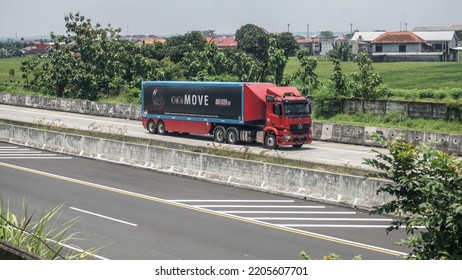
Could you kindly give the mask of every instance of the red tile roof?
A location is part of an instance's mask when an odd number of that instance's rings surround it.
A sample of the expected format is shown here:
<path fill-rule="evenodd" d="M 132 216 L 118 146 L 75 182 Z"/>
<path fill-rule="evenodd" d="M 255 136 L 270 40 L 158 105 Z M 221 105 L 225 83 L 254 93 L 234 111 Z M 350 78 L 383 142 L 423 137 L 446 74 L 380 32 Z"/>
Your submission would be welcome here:
<path fill-rule="evenodd" d="M 213 38 L 208 37 L 206 38 L 207 42 L 212 42 L 216 44 L 219 48 L 230 47 L 237 47 L 237 42 L 235 37 L 211 37 Z"/>
<path fill-rule="evenodd" d="M 378 44 L 376 43 L 383 44 L 404 43 L 427 43 L 426 41 L 414 33 L 412 32 L 386 32 L 371 42 L 374 44 Z"/>

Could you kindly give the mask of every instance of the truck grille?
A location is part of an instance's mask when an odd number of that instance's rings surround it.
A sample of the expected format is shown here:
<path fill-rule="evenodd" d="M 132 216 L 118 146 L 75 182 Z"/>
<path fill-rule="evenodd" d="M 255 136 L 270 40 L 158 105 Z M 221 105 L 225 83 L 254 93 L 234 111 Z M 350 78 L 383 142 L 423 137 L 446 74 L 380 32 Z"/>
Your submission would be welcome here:
<path fill-rule="evenodd" d="M 309 123 L 307 124 L 294 124 L 290 125 L 290 130 L 292 134 L 304 134 L 308 133 L 310 125 Z"/>

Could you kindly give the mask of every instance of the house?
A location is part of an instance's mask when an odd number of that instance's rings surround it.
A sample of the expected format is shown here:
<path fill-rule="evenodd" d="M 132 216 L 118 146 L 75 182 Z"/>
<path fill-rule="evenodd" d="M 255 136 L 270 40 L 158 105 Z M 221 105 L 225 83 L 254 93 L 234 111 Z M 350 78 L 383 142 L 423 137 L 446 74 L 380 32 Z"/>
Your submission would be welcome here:
<path fill-rule="evenodd" d="M 21 49 L 22 56 L 37 55 L 43 55 L 47 53 L 47 51 L 48 47 L 52 47 L 53 45 L 53 43 L 46 43 L 34 42 L 34 46 L 24 47 L 26 48 Z"/>
<path fill-rule="evenodd" d="M 211 42 L 217 45 L 218 49 L 233 48 L 237 48 L 237 42 L 235 37 L 233 36 L 218 36 L 214 37 L 207 37 L 205 38 L 208 43 Z"/>
<path fill-rule="evenodd" d="M 351 37 L 352 51 L 352 55 L 356 55 L 361 52 L 370 52 L 370 46 L 371 42 L 386 32 L 384 31 L 375 31 L 371 32 L 355 32 L 352 38 Z"/>
<path fill-rule="evenodd" d="M 431 44 L 430 50 L 428 51 L 435 52 L 443 52 L 443 58 L 442 56 L 443 61 L 457 61 L 458 57 L 458 38 L 455 31 L 414 31 L 414 33 L 422 38 Z"/>
<path fill-rule="evenodd" d="M 309 54 L 312 55 L 318 56 L 321 55 L 321 50 L 322 50 L 321 46 L 322 44 L 320 39 L 318 38 L 295 38 L 295 40 L 300 48 L 301 49 L 307 49 Z"/>
<path fill-rule="evenodd" d="M 329 51 L 333 49 L 334 45 L 339 42 L 348 42 L 348 37 L 347 39 L 345 35 L 340 35 L 339 37 L 332 39 L 327 39 L 329 40 L 318 38 L 295 38 L 295 40 L 300 48 L 301 49 L 307 49 L 310 55 L 317 56 L 321 56 L 326 55 Z"/>
<path fill-rule="evenodd" d="M 449 40 L 450 35 L 443 32 L 437 32 L 431 33 L 425 32 L 419 33 L 425 37 L 424 38 L 415 32 L 402 31 L 400 32 L 385 32 L 370 43 L 369 51 L 372 56 L 372 60 L 376 62 L 387 62 L 410 61 L 455 61 L 456 57 L 456 52 L 451 52 L 449 46 L 455 44 L 457 47 L 457 38 L 455 37 Z"/>
<path fill-rule="evenodd" d="M 165 43 L 166 41 L 166 39 L 151 35 L 149 37 L 145 38 L 138 39 L 135 43 L 136 45 L 141 46 L 147 44 L 153 44 L 157 42 L 161 43 Z"/>

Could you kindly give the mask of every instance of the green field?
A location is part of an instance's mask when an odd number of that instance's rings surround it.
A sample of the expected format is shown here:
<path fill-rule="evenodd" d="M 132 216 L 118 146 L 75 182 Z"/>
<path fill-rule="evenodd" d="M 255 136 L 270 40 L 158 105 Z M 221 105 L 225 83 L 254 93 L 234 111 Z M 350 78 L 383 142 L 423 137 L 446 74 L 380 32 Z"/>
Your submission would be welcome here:
<path fill-rule="evenodd" d="M 20 79 L 22 75 L 22 74 L 20 70 L 21 61 L 25 58 L 21 58 L 15 57 L 17 58 L 4 58 L 0 59 L 0 84 L 4 84 L 9 78 L 9 71 L 10 69 L 14 69 L 15 73 L 15 77 L 16 79 Z"/>
<path fill-rule="evenodd" d="M 374 68 L 382 77 L 386 85 L 393 89 L 434 89 L 457 88 L 462 88 L 462 62 L 404 62 L 400 63 L 373 63 Z M 22 73 L 20 71 L 20 63 L 25 58 L 5 58 L 0 60 L 0 84 L 4 84 L 9 77 L 9 69 L 14 69 L 16 79 L 20 79 Z M 316 71 L 320 81 L 329 80 L 332 73 L 333 65 L 331 61 L 324 61 L 320 59 Z M 359 69 L 357 64 L 353 62 L 342 62 L 341 66 L 344 72 L 348 76 Z M 292 73 L 298 68 L 299 64 L 297 58 L 291 58 L 286 67 L 286 73 Z"/>
<path fill-rule="evenodd" d="M 434 89 L 457 88 L 462 88 L 462 63 L 452 62 L 400 62 L 398 63 L 373 63 L 373 67 L 383 79 L 385 84 L 392 89 Z M 315 71 L 321 81 L 330 79 L 333 69 L 333 63 L 329 61 L 323 61 L 319 60 L 318 65 Z M 354 72 L 358 71 L 358 65 L 354 62 L 341 62 L 341 66 L 344 73 L 349 76 Z M 299 64 L 297 58 L 291 58 L 286 67 L 286 73 L 295 72 Z"/>

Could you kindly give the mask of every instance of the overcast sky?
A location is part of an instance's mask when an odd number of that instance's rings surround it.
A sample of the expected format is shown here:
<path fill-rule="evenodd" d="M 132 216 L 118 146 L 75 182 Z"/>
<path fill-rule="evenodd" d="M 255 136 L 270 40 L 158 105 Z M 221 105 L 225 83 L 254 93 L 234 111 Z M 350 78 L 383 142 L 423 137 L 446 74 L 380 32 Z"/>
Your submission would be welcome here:
<path fill-rule="evenodd" d="M 242 26 L 248 23 L 255 24 L 271 32 L 281 32 L 289 30 L 293 32 L 307 32 L 307 24 L 311 34 L 320 31 L 349 31 L 351 22 L 354 28 L 363 31 L 383 30 L 398 31 L 404 28 L 406 22 L 409 31 L 418 26 L 447 26 L 455 24 L 462 24 L 462 0 L 389 0 L 385 1 L 369 0 L 200 0 L 0 0 L 0 36 L 21 37 L 36 35 L 47 35 L 52 31 L 58 34 L 65 34 L 64 16 L 70 12 L 79 12 L 94 22 L 106 27 L 109 23 L 114 27 L 122 28 L 121 35 L 132 34 L 158 35 L 181 34 L 194 30 L 214 30 L 218 33 L 233 33 Z"/>

